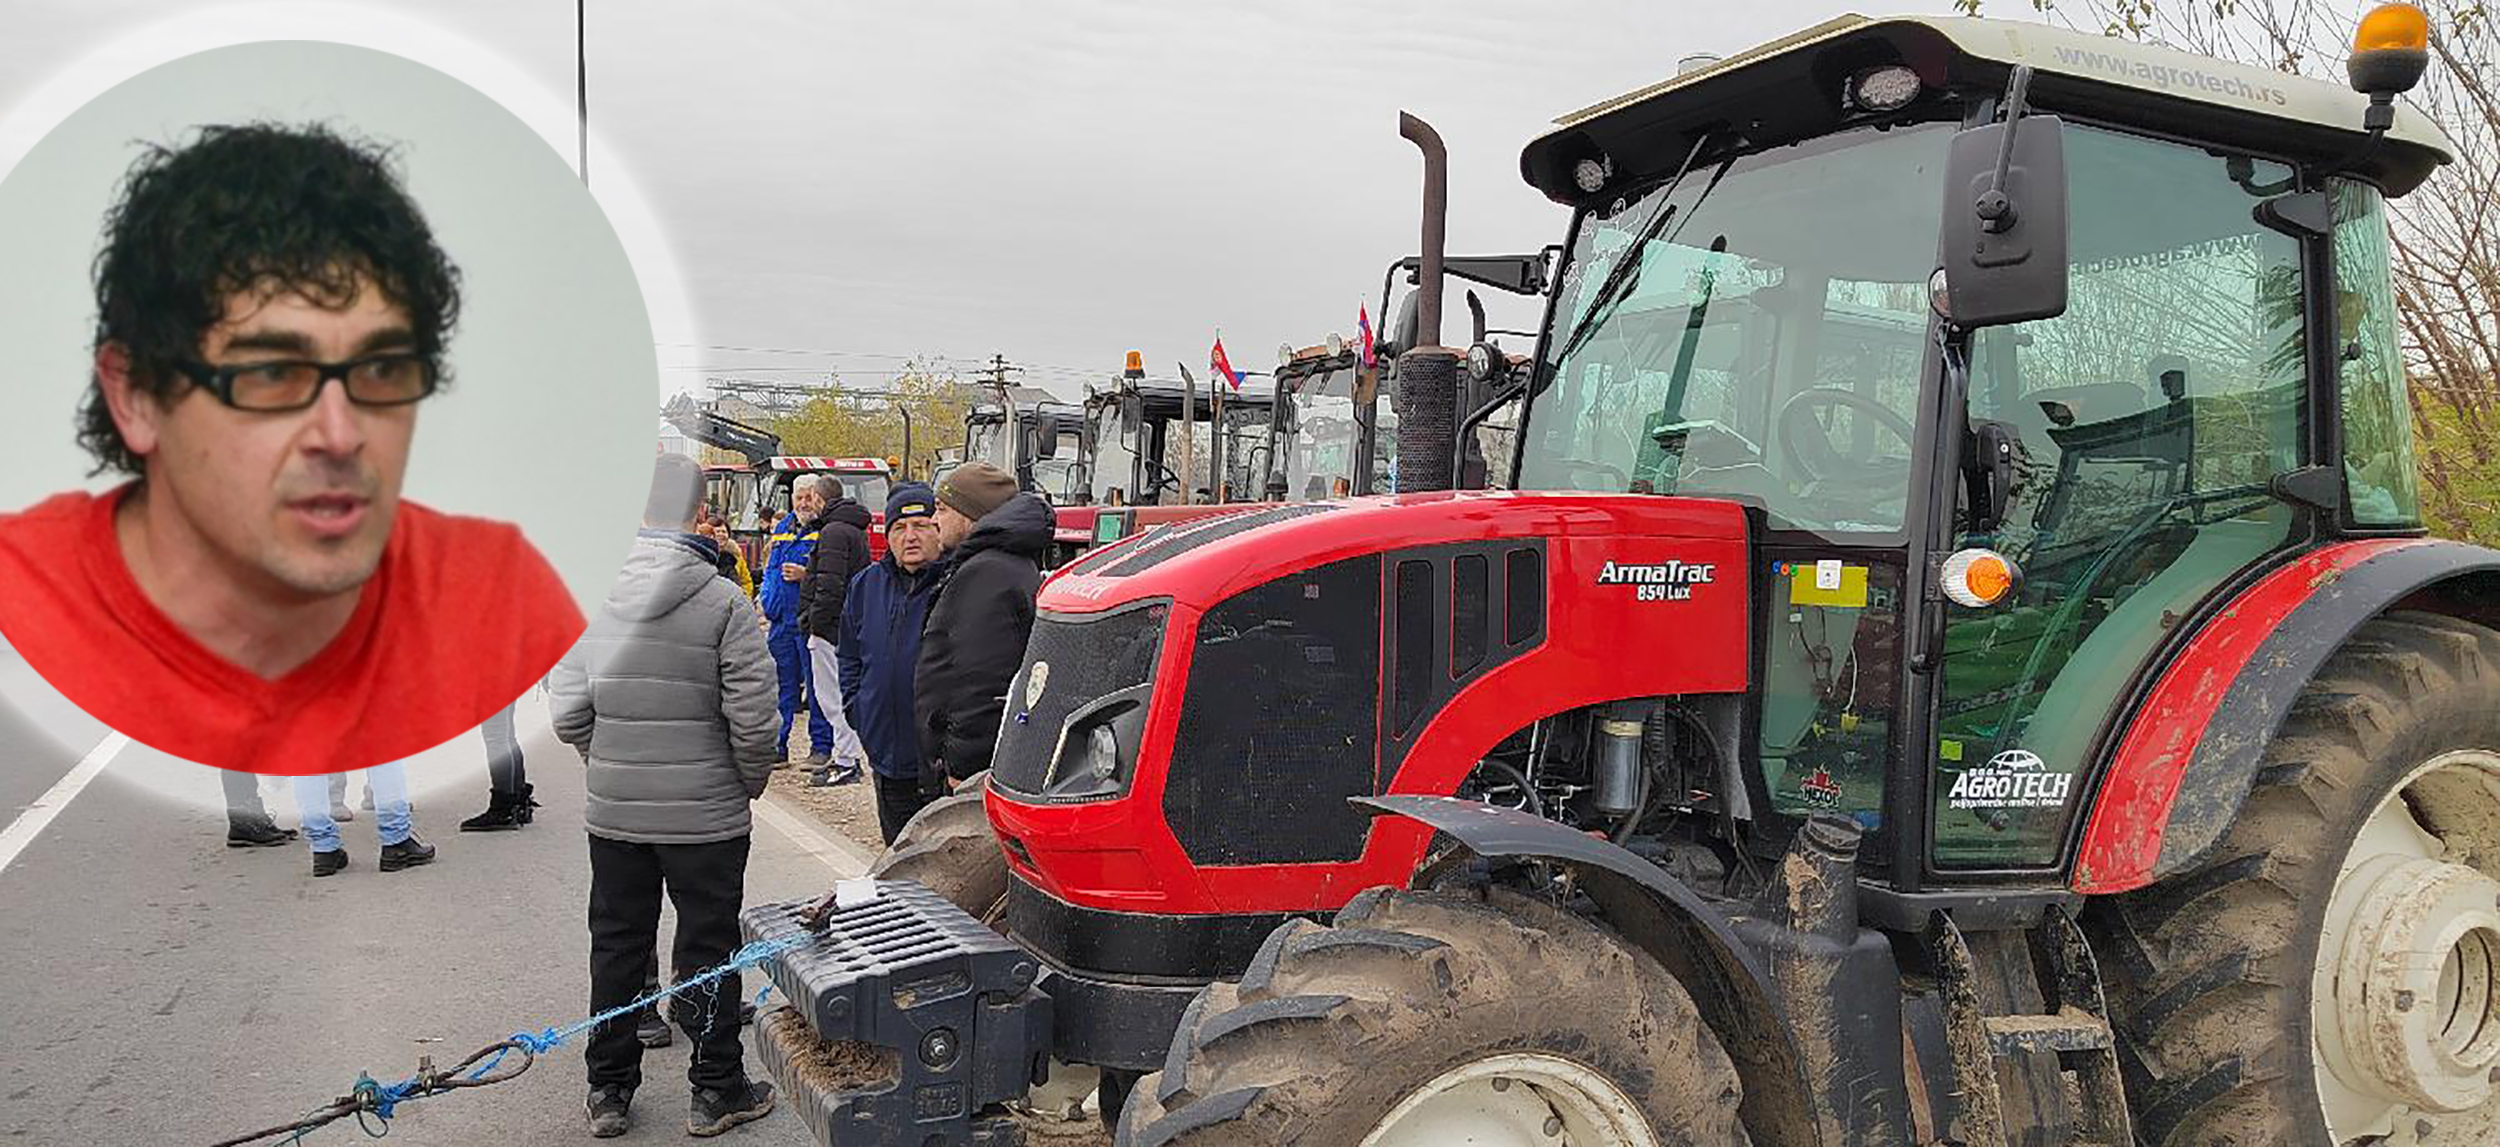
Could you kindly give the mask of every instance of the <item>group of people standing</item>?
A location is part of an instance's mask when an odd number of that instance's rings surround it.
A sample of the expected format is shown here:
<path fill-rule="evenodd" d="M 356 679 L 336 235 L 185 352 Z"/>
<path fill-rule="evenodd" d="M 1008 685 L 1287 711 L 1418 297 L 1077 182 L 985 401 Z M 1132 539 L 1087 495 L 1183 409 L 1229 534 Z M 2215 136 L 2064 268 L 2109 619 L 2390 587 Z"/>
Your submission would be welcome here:
<path fill-rule="evenodd" d="M 810 751 L 796 760 L 827 785 L 874 774 L 881 829 L 889 843 L 919 808 L 987 767 L 1008 682 L 1020 664 L 1053 523 L 1048 506 L 994 466 L 960 466 L 939 485 L 900 483 L 885 505 L 886 556 L 868 561 L 867 514 L 829 475 L 803 478 L 757 575 L 758 601 L 747 600 L 717 539 L 698 529 L 703 483 L 694 462 L 672 454 L 658 458 L 642 530 L 608 600 L 548 680 L 556 735 L 580 750 L 587 765 L 592 1009 L 604 1013 L 646 993 L 664 891 L 678 913 L 672 964 L 680 979 L 720 963 L 736 949 L 753 802 L 790 758 L 790 731 L 806 712 Z M 673 1016 L 694 1042 L 689 1131 L 708 1136 L 767 1113 L 774 1102 L 770 1082 L 746 1077 L 737 1035 L 741 993 L 733 976 L 698 1000 L 678 999 Z M 594 1029 L 587 1051 L 589 1128 L 596 1137 L 628 1131 L 643 1047 L 630 1014 Z"/>

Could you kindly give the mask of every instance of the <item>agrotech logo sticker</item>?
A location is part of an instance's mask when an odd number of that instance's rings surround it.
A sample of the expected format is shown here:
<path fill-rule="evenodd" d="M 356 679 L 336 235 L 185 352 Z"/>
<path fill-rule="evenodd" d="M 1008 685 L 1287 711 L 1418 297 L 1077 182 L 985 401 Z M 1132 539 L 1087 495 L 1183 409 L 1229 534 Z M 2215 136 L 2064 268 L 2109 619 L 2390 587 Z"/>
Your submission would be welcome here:
<path fill-rule="evenodd" d="M 1948 795 L 1949 808 L 1970 810 L 2061 808 L 2068 798 L 2074 777 L 2071 773 L 2051 771 L 2037 754 L 2024 749 L 2011 749 L 1998 753 L 1982 766 L 1967 771 L 1957 778 Z"/>

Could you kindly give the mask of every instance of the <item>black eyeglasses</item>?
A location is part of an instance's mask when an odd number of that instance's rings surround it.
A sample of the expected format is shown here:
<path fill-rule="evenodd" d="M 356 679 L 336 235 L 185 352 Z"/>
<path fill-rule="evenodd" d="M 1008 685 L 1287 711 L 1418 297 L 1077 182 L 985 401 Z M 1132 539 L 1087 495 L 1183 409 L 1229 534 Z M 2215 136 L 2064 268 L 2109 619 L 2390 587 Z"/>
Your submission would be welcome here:
<path fill-rule="evenodd" d="M 299 360 L 286 360 L 222 366 L 198 362 L 179 363 L 177 368 L 213 393 L 224 404 L 237 409 L 258 412 L 282 412 L 306 409 L 316 402 L 323 387 L 334 378 L 341 382 L 350 401 L 363 406 L 392 406 L 413 403 L 431 395 L 439 382 L 440 368 L 432 357 L 410 352 L 392 352 L 333 363 Z"/>

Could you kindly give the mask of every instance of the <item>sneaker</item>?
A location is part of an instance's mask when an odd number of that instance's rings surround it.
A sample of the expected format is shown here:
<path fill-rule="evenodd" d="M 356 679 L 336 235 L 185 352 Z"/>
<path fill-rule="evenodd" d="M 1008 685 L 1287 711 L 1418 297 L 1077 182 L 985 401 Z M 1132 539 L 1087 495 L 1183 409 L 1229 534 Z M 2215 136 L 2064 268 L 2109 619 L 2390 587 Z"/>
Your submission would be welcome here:
<path fill-rule="evenodd" d="M 282 845 L 297 839 L 297 830 L 280 828 L 266 816 L 261 817 L 230 820 L 227 846 L 231 848 L 266 847 Z"/>
<path fill-rule="evenodd" d="M 385 846 L 381 849 L 379 868 L 383 871 L 388 872 L 431 863 L 435 859 L 436 851 L 434 847 L 424 843 L 412 834 L 401 842 Z"/>
<path fill-rule="evenodd" d="M 804 763 L 810 770 L 817 770 L 825 768 L 829 763 L 830 759 L 828 754 L 822 753 L 811 753 L 804 759 Z"/>
<path fill-rule="evenodd" d="M 352 822 L 355 818 L 354 811 L 343 804 L 334 804 L 329 811 L 331 819 L 335 822 L 343 823 Z"/>
<path fill-rule="evenodd" d="M 674 1041 L 671 1027 L 659 1014 L 655 1008 L 644 1012 L 638 1021 L 636 1031 L 637 1039 L 645 1049 L 654 1049 L 668 1046 Z"/>
<path fill-rule="evenodd" d="M 718 1135 L 736 1126 L 762 1117 L 772 1110 L 774 1099 L 772 1084 L 764 1080 L 749 1080 L 742 1089 L 731 1091 L 700 1087 L 694 1088 L 688 1116 L 688 1133 L 699 1138 Z"/>
<path fill-rule="evenodd" d="M 833 787 L 855 783 L 861 779 L 861 772 L 857 767 L 839 768 L 829 765 L 818 769 L 810 776 L 809 787 Z"/>
<path fill-rule="evenodd" d="M 632 1092 L 621 1086 L 610 1085 L 591 1089 L 586 1102 L 586 1117 L 591 1136 L 598 1138 L 610 1138 L 624 1135 L 631 1127 L 630 1107 Z"/>
<path fill-rule="evenodd" d="M 316 878 L 334 875 L 349 866 L 349 858 L 343 849 L 314 852 L 312 858 L 312 873 Z"/>

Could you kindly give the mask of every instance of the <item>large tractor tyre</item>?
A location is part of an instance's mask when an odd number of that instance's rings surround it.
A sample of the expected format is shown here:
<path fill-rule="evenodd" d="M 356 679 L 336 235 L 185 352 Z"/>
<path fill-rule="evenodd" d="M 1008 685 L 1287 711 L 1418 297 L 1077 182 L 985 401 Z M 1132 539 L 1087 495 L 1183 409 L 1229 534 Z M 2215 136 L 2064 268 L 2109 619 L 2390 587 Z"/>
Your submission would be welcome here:
<path fill-rule="evenodd" d="M 1487 1147 L 1655 1147 L 1666 1144 L 1745 1144 L 1738 1075 L 1681 984 L 1649 957 L 1602 927 L 1537 901 L 1496 889 L 1485 897 L 1375 889 L 1355 897 L 1328 928 L 1298 919 L 1272 932 L 1238 982 L 1205 988 L 1184 1013 L 1163 1069 L 1136 1082 L 1115 1142 L 1122 1147 L 1428 1147 L 1464 1143 Z"/>
<path fill-rule="evenodd" d="M 2371 622 L 2329 660 L 2292 708 L 2240 813 L 2201 869 L 2097 905 L 2087 917 L 2106 977 L 2139 1141 L 2156 1146 L 2410 1144 L 2457 1147 L 2500 1141 L 2500 726 L 2500 633 L 2441 615 L 2399 612 Z"/>
<path fill-rule="evenodd" d="M 1002 917 L 1008 884 L 1007 864 L 1001 846 L 987 818 L 984 805 L 987 771 L 966 779 L 951 793 L 917 812 L 868 872 L 877 879 L 917 881 L 994 928 Z"/>

